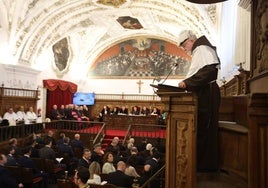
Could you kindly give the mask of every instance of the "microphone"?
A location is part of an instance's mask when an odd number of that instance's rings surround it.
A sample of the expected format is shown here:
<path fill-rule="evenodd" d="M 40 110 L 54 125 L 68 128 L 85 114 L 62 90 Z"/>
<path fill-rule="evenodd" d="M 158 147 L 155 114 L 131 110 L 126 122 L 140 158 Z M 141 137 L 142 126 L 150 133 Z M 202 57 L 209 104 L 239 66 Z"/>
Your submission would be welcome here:
<path fill-rule="evenodd" d="M 164 83 L 170 75 L 172 72 L 172 71 L 176 69 L 178 65 L 178 63 L 174 63 L 172 66 L 171 70 L 169 72 L 161 84 L 165 84 Z"/>

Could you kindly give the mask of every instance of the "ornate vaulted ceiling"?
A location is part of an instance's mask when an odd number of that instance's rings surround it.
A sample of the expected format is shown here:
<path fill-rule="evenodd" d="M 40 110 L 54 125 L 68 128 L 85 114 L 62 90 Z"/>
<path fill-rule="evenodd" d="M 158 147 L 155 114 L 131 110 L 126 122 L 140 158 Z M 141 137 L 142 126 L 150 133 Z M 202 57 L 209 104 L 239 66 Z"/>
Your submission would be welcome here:
<path fill-rule="evenodd" d="M 0 10 L 1 14 L 0 21 L 0 31 L 2 38 L 6 38 L 9 49 L 12 49 L 12 55 L 16 57 L 19 62 L 32 64 L 38 56 L 46 50 L 51 48 L 56 42 L 66 37 L 72 41 L 79 43 L 76 48 L 79 50 L 84 49 L 85 61 L 95 55 L 95 56 L 116 43 L 140 36 L 151 37 L 165 40 L 176 44 L 176 38 L 181 30 L 186 28 L 194 30 L 198 34 L 205 34 L 213 40 L 215 30 L 217 23 L 217 8 L 216 4 L 210 4 L 202 5 L 194 4 L 184 0 L 24 0 L 0 0 Z M 129 16 L 138 20 L 143 27 L 139 29 L 128 29 L 120 24 L 117 19 L 125 16 Z M 81 42 L 77 42 L 78 38 Z"/>

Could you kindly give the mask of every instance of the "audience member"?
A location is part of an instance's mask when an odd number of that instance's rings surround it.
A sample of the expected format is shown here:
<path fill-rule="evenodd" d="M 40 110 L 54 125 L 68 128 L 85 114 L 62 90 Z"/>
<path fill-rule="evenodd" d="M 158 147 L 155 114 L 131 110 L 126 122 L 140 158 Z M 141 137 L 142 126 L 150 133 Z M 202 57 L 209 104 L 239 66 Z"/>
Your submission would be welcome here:
<path fill-rule="evenodd" d="M 4 114 L 3 119 L 7 119 L 9 121 L 9 125 L 16 125 L 16 121 L 18 120 L 18 117 L 16 113 L 14 112 L 12 107 L 9 107 L 7 112 Z"/>
<path fill-rule="evenodd" d="M 67 104 L 69 105 L 65 105 L 65 115 L 67 120 L 72 120 L 72 114 L 71 113 L 73 105 L 71 104 Z"/>
<path fill-rule="evenodd" d="M 112 111 L 111 110 L 111 115 L 118 115 L 119 112 L 117 107 L 114 107 Z"/>
<path fill-rule="evenodd" d="M 119 112 L 120 114 L 124 114 L 128 115 L 128 109 L 124 106 L 123 105 Z"/>
<path fill-rule="evenodd" d="M 136 178 L 141 176 L 137 173 L 137 172 L 135 168 L 135 167 L 137 164 L 136 157 L 135 155 L 131 155 L 128 159 L 126 163 L 125 175 L 126 173 L 126 175 Z"/>
<path fill-rule="evenodd" d="M 58 146 L 64 143 L 64 139 L 66 136 L 65 137 L 65 133 L 62 132 L 59 134 L 59 138 L 56 143 Z"/>
<path fill-rule="evenodd" d="M 33 111 L 33 107 L 29 107 L 29 111 L 27 111 L 26 115 L 29 122 L 30 123 L 35 123 L 37 118 L 37 116 L 35 112 Z"/>
<path fill-rule="evenodd" d="M 100 164 L 97 162 L 95 161 L 91 163 L 89 167 L 90 179 L 89 177 L 88 183 L 91 184 L 101 184 L 101 176 L 100 178 L 101 169 Z"/>
<path fill-rule="evenodd" d="M 132 187 L 133 179 L 133 178 L 125 174 L 126 165 L 123 161 L 119 161 L 117 164 L 117 170 L 114 172 L 109 173 L 107 176 L 107 182 L 111 184 L 115 185 L 119 187 L 125 187 L 130 188 Z"/>
<path fill-rule="evenodd" d="M 69 137 L 64 137 L 63 139 L 63 143 L 58 145 L 58 150 L 60 154 L 68 154 L 69 157 L 72 158 L 74 157 L 74 153 L 71 146 L 69 145 L 70 139 Z"/>
<path fill-rule="evenodd" d="M 22 188 L 23 186 L 23 184 L 21 183 L 17 183 L 15 178 L 13 178 L 9 171 L 5 168 L 5 167 L 7 160 L 6 156 L 4 154 L 0 154 L 0 186 L 4 188 Z"/>
<path fill-rule="evenodd" d="M 109 107 L 105 105 L 99 114 L 99 121 L 103 121 L 103 116 L 106 115 L 110 115 L 110 108 Z"/>
<path fill-rule="evenodd" d="M 24 106 L 20 106 L 20 107 L 16 114 L 17 114 L 17 121 L 20 123 L 28 123 L 24 121 L 27 121 L 27 117 L 25 111 L 24 110 Z"/>
<path fill-rule="evenodd" d="M 83 106 L 79 106 L 78 109 L 78 111 L 77 112 L 82 121 L 88 121 L 91 119 L 89 117 L 84 114 L 84 107 Z"/>
<path fill-rule="evenodd" d="M 147 138 L 142 138 L 142 139 L 141 143 L 137 145 L 137 148 L 139 152 L 142 152 L 146 150 L 147 140 Z"/>
<path fill-rule="evenodd" d="M 88 169 L 91 162 L 90 159 L 91 161 L 91 151 L 88 149 L 84 149 L 83 151 L 83 155 L 81 159 L 79 159 L 78 163 L 78 167 L 81 166 L 82 166 Z"/>
<path fill-rule="evenodd" d="M 18 142 L 16 138 L 11 138 L 9 141 L 9 145 L 13 146 L 15 151 L 14 156 L 16 157 L 24 155 L 23 154 L 21 150 L 18 146 Z"/>
<path fill-rule="evenodd" d="M 52 146 L 52 142 L 51 138 L 47 137 L 44 141 L 45 146 L 39 150 L 39 154 L 40 158 L 52 160 L 54 161 L 54 168 L 61 168 L 62 170 L 66 168 L 66 165 L 62 164 L 59 163 L 56 159 L 56 155 L 55 151 L 51 148 Z"/>
<path fill-rule="evenodd" d="M 95 147 L 94 148 L 91 155 L 91 162 L 96 161 L 101 165 L 103 164 L 102 160 L 103 162 L 102 156 L 103 158 L 104 153 L 101 147 L 101 144 L 97 144 L 93 146 Z"/>
<path fill-rule="evenodd" d="M 58 108 L 56 104 L 55 103 L 52 107 L 51 114 L 51 120 L 58 120 L 62 119 L 62 117 L 60 113 L 59 112 Z"/>
<path fill-rule="evenodd" d="M 51 130 L 50 129 L 47 133 L 47 134 L 44 139 L 47 140 L 45 139 L 50 139 L 52 142 L 52 146 L 55 146 L 56 144 L 56 142 L 54 138 L 54 132 Z"/>
<path fill-rule="evenodd" d="M 40 158 L 53 160 L 54 161 L 56 162 L 56 155 L 55 151 L 51 148 L 52 146 L 52 139 L 48 137 L 44 140 L 44 143 L 46 145 L 39 150 L 39 154 Z"/>
<path fill-rule="evenodd" d="M 115 172 L 116 170 L 113 163 L 114 161 L 114 157 L 112 153 L 113 152 L 109 152 L 105 153 L 105 154 L 103 158 L 103 160 L 102 173 L 107 174 L 112 173 L 110 172 Z"/>
<path fill-rule="evenodd" d="M 18 158 L 18 164 L 23 167 L 32 169 L 33 171 L 34 178 L 38 177 L 42 177 L 44 179 L 45 187 L 47 186 L 48 180 L 48 174 L 44 172 L 41 172 L 40 169 L 38 169 L 35 163 L 30 157 L 30 156 L 32 152 L 32 148 L 29 146 L 28 146 L 24 148 L 24 153 L 23 151 L 24 155 L 22 157 Z"/>
<path fill-rule="evenodd" d="M 66 119 L 65 109 L 65 105 L 61 105 L 59 110 L 58 110 L 61 117 L 61 119 Z"/>
<path fill-rule="evenodd" d="M 90 171 L 86 168 L 82 167 L 78 167 L 75 172 L 74 178 L 74 182 L 78 187 L 79 188 L 88 188 L 90 187 L 87 183 L 88 180 L 90 175 L 89 172 Z"/>
<path fill-rule="evenodd" d="M 137 106 L 134 106 L 132 111 L 131 114 L 134 115 L 140 115 L 140 112 Z"/>
<path fill-rule="evenodd" d="M 150 110 L 145 106 L 144 105 L 141 111 L 141 115 L 148 116 L 150 114 Z"/>
<path fill-rule="evenodd" d="M 74 148 L 80 148 L 81 150 L 81 152 L 84 148 L 84 146 L 82 140 L 80 140 L 80 134 L 76 133 L 74 136 L 74 138 L 71 142 L 71 146 Z"/>
<path fill-rule="evenodd" d="M 119 139 L 118 137 L 114 137 L 111 143 L 107 146 L 105 151 L 108 152 L 112 152 L 114 156 L 115 157 L 119 156 L 120 152 L 120 149 L 118 143 L 119 143 Z"/>
<path fill-rule="evenodd" d="M 8 146 L 7 147 L 7 151 L 6 160 L 7 158 L 6 166 L 17 166 L 18 164 L 15 157 L 14 158 L 15 151 L 14 146 L 10 145 Z"/>

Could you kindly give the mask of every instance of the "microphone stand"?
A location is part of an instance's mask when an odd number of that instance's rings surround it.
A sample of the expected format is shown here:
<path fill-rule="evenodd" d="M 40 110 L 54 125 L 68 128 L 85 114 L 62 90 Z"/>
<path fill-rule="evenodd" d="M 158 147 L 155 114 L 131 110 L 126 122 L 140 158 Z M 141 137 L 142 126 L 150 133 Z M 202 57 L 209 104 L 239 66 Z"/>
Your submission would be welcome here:
<path fill-rule="evenodd" d="M 165 84 L 164 83 L 170 75 L 171 74 L 174 69 L 175 71 L 175 69 L 178 65 L 178 63 L 175 63 L 171 69 L 168 74 L 165 78 L 161 84 Z"/>

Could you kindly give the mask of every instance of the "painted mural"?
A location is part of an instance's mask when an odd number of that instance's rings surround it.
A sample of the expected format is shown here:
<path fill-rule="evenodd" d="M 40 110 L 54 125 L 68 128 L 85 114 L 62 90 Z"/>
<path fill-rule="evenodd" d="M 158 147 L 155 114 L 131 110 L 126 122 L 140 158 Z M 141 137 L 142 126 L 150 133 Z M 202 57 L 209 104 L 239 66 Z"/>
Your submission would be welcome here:
<path fill-rule="evenodd" d="M 179 48 L 174 44 L 162 40 L 147 38 L 137 38 L 135 39 L 126 41 L 116 45 L 105 51 L 96 61 L 90 69 L 89 74 L 90 76 L 98 78 L 136 78 L 149 79 L 158 77 L 161 78 L 170 75 L 170 78 L 181 78 L 185 76 L 189 68 L 190 64 L 190 57 L 180 48 Z"/>

